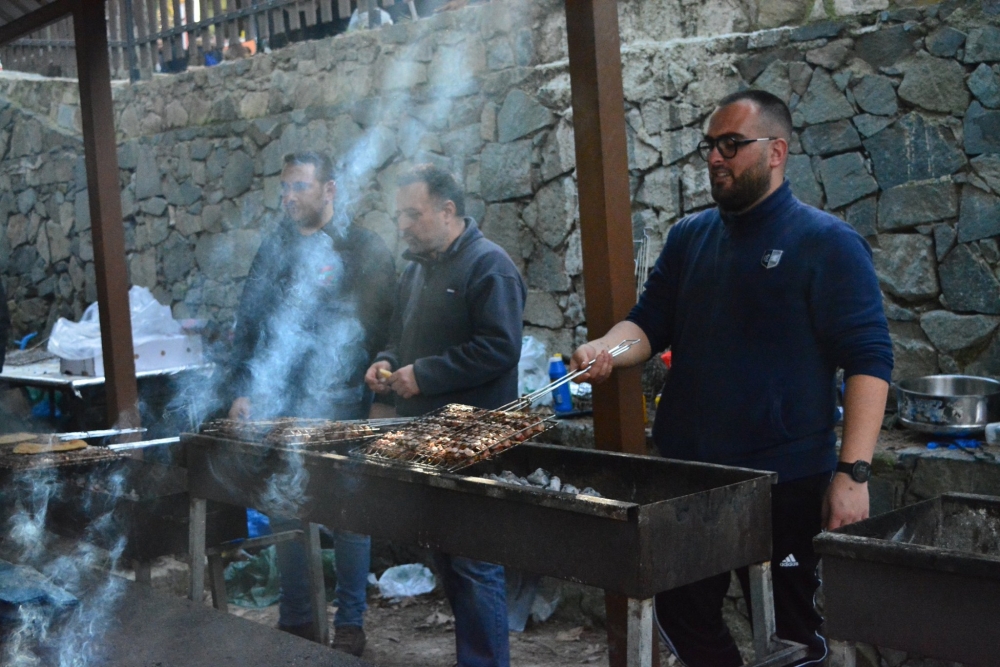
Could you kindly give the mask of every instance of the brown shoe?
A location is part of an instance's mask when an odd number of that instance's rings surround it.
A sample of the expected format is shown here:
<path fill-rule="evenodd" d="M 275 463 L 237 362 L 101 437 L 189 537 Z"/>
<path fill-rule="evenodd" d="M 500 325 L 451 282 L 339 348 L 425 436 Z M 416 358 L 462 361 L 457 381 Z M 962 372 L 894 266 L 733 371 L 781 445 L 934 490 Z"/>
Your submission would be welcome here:
<path fill-rule="evenodd" d="M 332 644 L 332 648 L 356 656 L 360 657 L 364 650 L 366 642 L 366 637 L 363 628 L 358 626 L 339 626 L 335 628 L 335 635 Z"/>
<path fill-rule="evenodd" d="M 281 631 L 286 632 L 310 641 L 316 641 L 316 635 L 313 623 L 312 622 L 299 625 L 290 625 L 278 624 L 277 629 Z"/>

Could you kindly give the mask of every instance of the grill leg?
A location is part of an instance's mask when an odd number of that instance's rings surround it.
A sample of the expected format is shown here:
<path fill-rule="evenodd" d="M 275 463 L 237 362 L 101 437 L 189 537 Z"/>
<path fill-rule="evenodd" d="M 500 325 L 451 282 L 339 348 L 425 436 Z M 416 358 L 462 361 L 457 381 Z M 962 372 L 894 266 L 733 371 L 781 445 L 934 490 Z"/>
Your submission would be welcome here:
<path fill-rule="evenodd" d="M 828 642 L 830 653 L 830 660 L 829 664 L 837 665 L 841 667 L 856 667 L 857 662 L 856 657 L 856 648 L 854 643 L 850 642 L 834 640 L 829 640 Z"/>
<path fill-rule="evenodd" d="M 209 576 L 209 581 L 212 597 L 213 605 L 215 609 L 228 613 L 228 599 L 225 585 L 223 560 L 221 553 L 215 553 L 208 556 Z"/>
<path fill-rule="evenodd" d="M 653 651 L 653 624 L 652 599 L 641 600 L 628 598 L 627 633 L 627 667 L 652 667 Z"/>
<path fill-rule="evenodd" d="M 749 566 L 749 573 L 751 600 L 753 637 L 755 657 L 758 662 L 764 660 L 772 651 L 772 639 L 776 633 L 772 578 L 770 561 Z"/>
<path fill-rule="evenodd" d="M 133 563 L 133 567 L 135 574 L 135 580 L 137 584 L 148 586 L 151 586 L 151 561 L 135 560 Z"/>
<path fill-rule="evenodd" d="M 805 645 L 778 639 L 776 633 L 772 575 L 770 561 L 749 565 L 751 616 L 753 634 L 755 661 L 751 667 L 778 667 L 795 663 L 805 657 L 808 649 Z"/>
<path fill-rule="evenodd" d="M 316 630 L 317 641 L 325 646 L 329 643 L 329 633 L 326 609 L 325 588 L 323 572 L 322 555 L 320 545 L 320 525 L 315 523 L 309 523 L 306 533 L 306 541 L 312 596 L 313 619 Z"/>
<path fill-rule="evenodd" d="M 189 540 L 190 572 L 190 584 L 189 599 L 199 603 L 203 600 L 205 577 L 206 525 L 206 518 L 207 500 L 192 497 L 190 501 Z"/>

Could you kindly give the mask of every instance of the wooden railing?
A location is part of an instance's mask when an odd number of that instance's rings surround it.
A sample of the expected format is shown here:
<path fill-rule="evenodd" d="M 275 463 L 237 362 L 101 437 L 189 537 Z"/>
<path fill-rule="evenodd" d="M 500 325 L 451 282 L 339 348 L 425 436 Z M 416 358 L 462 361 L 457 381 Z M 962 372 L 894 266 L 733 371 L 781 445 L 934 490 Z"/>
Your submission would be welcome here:
<path fill-rule="evenodd" d="M 372 24 L 378 25 L 382 13 L 368 9 L 381 7 L 397 17 L 417 18 L 413 0 L 106 0 L 111 70 L 114 78 L 147 79 L 155 72 L 178 72 L 190 65 L 212 65 L 227 57 L 239 57 L 264 46 L 276 48 L 289 42 L 335 34 L 344 30 L 353 11 L 368 12 Z M 47 76 L 76 77 L 76 60 L 71 19 L 65 19 L 0 48 L 0 59 L 5 69 L 35 73 Z"/>

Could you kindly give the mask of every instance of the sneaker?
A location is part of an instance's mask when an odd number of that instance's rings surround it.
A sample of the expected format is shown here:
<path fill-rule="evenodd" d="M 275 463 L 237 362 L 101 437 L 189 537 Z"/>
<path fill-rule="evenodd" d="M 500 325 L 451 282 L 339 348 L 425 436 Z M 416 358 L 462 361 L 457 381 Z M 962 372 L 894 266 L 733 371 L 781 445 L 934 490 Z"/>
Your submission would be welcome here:
<path fill-rule="evenodd" d="M 310 641 L 316 641 L 316 635 L 313 623 L 308 623 L 297 625 L 292 625 L 278 624 L 277 629 Z"/>
<path fill-rule="evenodd" d="M 335 635 L 332 644 L 332 648 L 356 656 L 360 657 L 364 650 L 366 642 L 366 637 L 363 628 L 358 626 L 340 626 L 335 628 Z"/>

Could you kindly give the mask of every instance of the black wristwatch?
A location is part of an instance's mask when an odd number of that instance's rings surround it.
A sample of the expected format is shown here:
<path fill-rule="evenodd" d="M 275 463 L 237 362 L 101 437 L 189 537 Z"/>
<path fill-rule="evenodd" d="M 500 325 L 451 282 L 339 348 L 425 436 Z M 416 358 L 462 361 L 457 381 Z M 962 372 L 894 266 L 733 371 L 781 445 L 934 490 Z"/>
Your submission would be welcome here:
<path fill-rule="evenodd" d="M 856 483 L 863 484 L 868 482 L 871 476 L 872 469 L 870 463 L 862 460 L 858 460 L 852 463 L 842 462 L 838 462 L 836 469 L 836 473 L 844 473 L 849 475 Z"/>

